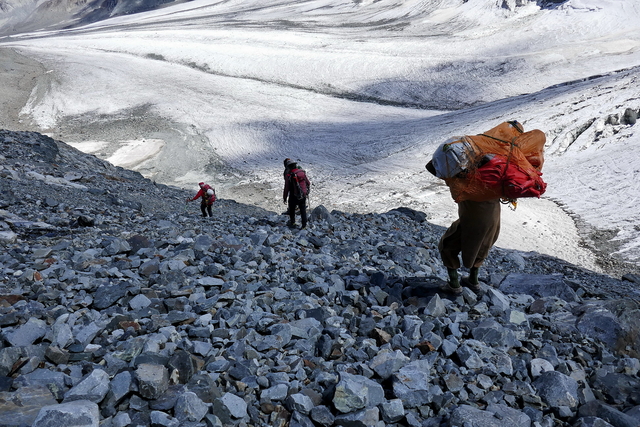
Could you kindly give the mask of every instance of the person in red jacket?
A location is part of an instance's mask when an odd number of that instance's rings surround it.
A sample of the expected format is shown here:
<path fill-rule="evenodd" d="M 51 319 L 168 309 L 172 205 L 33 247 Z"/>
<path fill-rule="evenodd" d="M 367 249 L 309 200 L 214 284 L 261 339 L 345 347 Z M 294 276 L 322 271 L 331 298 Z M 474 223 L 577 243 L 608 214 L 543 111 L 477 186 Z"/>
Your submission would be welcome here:
<path fill-rule="evenodd" d="M 198 199 L 198 198 L 202 198 L 200 208 L 201 206 L 202 216 L 205 217 L 212 217 L 212 204 L 216 201 L 216 197 L 215 190 L 210 186 L 201 181 L 199 184 L 199 190 L 196 195 L 192 198 L 187 199 L 187 202 L 194 201 Z"/>
<path fill-rule="evenodd" d="M 304 170 L 298 168 L 297 163 L 287 158 L 285 164 L 285 175 L 284 173 L 285 184 L 283 194 L 284 203 L 288 205 L 288 212 L 290 220 L 287 225 L 290 227 L 295 227 L 295 216 L 296 208 L 300 208 L 301 220 L 301 224 L 302 228 L 306 228 L 307 223 L 306 204 L 311 184 Z"/>

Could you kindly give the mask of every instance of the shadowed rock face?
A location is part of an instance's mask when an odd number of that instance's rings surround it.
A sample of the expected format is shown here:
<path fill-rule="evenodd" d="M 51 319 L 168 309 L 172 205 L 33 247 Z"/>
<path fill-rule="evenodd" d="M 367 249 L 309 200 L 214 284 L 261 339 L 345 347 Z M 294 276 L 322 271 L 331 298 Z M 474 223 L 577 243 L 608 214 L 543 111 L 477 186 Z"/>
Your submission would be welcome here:
<path fill-rule="evenodd" d="M 0 11 L 6 15 L 0 18 L 0 36 L 15 34 L 45 29 L 49 30 L 75 27 L 96 22 L 113 17 L 137 13 L 155 9 L 169 4 L 183 2 L 181 0 L 96 0 L 88 2 L 76 0 L 64 0 L 43 2 L 36 0 L 2 0 L 0 4 Z"/>
<path fill-rule="evenodd" d="M 137 173 L 112 165 L 36 132 L 0 132 L 0 424 L 44 426 L 53 419 L 81 425 L 278 425 L 444 425 L 504 425 L 505 421 L 522 425 L 637 425 L 639 368 L 637 334 L 639 322 L 635 273 L 622 281 L 543 256 L 516 257 L 514 252 L 495 248 L 481 271 L 482 291 L 477 294 L 465 288 L 461 296 L 441 294 L 439 287 L 445 274 L 436 247 L 443 228 L 428 223 L 420 213 L 403 207 L 383 214 L 353 214 L 317 207 L 306 230 L 289 229 L 285 216 L 223 198 L 214 203 L 214 218 L 201 219 L 197 204 L 184 205 L 190 192 L 154 183 Z"/>
<path fill-rule="evenodd" d="M 169 0 L 96 0 L 87 4 L 87 6 L 73 16 L 77 21 L 76 25 L 81 25 L 95 22 L 112 17 L 137 13 L 155 9 L 171 3 L 179 3 L 183 1 Z"/>

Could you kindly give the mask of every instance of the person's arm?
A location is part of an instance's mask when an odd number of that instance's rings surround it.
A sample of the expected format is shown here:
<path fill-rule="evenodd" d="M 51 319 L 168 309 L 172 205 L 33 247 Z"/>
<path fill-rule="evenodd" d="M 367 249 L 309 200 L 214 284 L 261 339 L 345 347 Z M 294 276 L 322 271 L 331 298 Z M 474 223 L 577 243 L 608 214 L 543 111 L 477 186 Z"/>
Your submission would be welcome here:
<path fill-rule="evenodd" d="M 285 184 L 283 192 L 283 200 L 286 204 L 289 193 L 289 188 L 290 174 L 287 174 L 285 177 Z"/>

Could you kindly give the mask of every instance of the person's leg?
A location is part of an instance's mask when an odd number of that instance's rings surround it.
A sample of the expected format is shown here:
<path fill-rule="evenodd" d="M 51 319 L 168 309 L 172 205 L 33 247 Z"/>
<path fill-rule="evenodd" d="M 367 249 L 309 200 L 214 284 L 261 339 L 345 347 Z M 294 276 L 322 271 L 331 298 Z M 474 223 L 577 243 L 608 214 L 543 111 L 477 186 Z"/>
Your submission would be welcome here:
<path fill-rule="evenodd" d="M 497 239 L 500 231 L 500 221 L 501 205 L 499 200 L 494 200 L 483 202 L 461 202 L 459 211 L 460 219 L 463 224 L 461 239 L 462 249 L 462 259 L 463 265 L 469 269 L 470 275 L 461 279 L 461 284 L 475 292 L 481 291 L 478 275 L 479 275 L 479 267 L 483 264 L 489 253 L 491 248 Z"/>
<path fill-rule="evenodd" d="M 454 288 L 456 288 L 460 286 L 459 278 L 457 269 L 453 269 L 449 268 L 447 269 L 449 280 L 449 285 Z"/>
<path fill-rule="evenodd" d="M 447 293 L 459 294 L 463 291 L 460 285 L 460 280 L 458 276 L 458 268 L 460 268 L 460 252 L 462 249 L 462 227 L 460 223 L 460 219 L 456 219 L 442 236 L 438 245 L 438 249 L 442 263 L 447 269 L 448 282 L 439 288 Z"/>
<path fill-rule="evenodd" d="M 202 216 L 205 217 L 207 216 L 206 209 L 206 205 L 203 203 L 201 203 L 200 208 L 201 208 Z"/>
<path fill-rule="evenodd" d="M 479 277 L 478 279 L 479 272 L 479 268 L 477 267 L 473 267 L 470 269 L 469 282 L 472 284 L 479 284 Z"/>
<path fill-rule="evenodd" d="M 448 277 L 448 281 L 445 285 L 441 286 L 441 290 L 448 293 L 459 294 L 463 291 L 460 286 L 458 274 L 457 270 L 460 266 L 459 254 L 461 250 L 461 238 L 460 221 L 456 220 L 443 235 L 440 240 L 438 247 L 443 264 L 447 269 Z"/>
<path fill-rule="evenodd" d="M 462 262 L 465 267 L 470 268 L 474 267 L 479 268 L 483 263 L 489 253 L 491 248 L 499 236 L 500 228 L 500 221 L 501 205 L 499 200 L 494 200 L 483 202 L 461 202 L 459 211 L 461 224 L 461 242 Z"/>
<path fill-rule="evenodd" d="M 213 217 L 212 210 L 212 205 L 207 205 L 207 209 L 208 215 L 209 217 Z"/>
<path fill-rule="evenodd" d="M 299 201 L 298 205 L 300 210 L 301 220 L 301 224 L 302 228 L 306 228 L 307 223 L 306 202 L 306 198 L 300 201 Z"/>
<path fill-rule="evenodd" d="M 477 293 L 481 292 L 482 288 L 479 282 L 478 276 L 479 268 L 477 267 L 472 267 L 470 270 L 470 275 L 460 278 L 460 285 L 466 287 Z"/>
<path fill-rule="evenodd" d="M 461 242 L 461 233 L 460 220 L 455 220 L 442 236 L 439 242 L 438 248 L 443 264 L 448 270 L 450 269 L 457 270 L 460 266 L 460 262 L 459 255 L 462 249 Z"/>
<path fill-rule="evenodd" d="M 288 200 L 288 207 L 289 221 L 288 225 L 290 226 L 294 226 L 295 224 L 295 212 L 297 204 L 296 205 L 296 201 L 291 195 Z"/>

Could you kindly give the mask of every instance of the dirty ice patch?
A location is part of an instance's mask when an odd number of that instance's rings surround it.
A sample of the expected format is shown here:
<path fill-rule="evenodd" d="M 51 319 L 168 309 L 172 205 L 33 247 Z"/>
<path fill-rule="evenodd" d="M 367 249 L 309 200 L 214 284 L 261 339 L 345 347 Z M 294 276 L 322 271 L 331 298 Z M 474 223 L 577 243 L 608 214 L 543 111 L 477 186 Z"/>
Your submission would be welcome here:
<path fill-rule="evenodd" d="M 158 139 L 144 139 L 140 140 L 133 140 L 127 141 L 106 160 L 114 165 L 126 168 L 133 168 L 154 157 L 162 150 L 165 145 L 165 141 Z"/>
<path fill-rule="evenodd" d="M 67 144 L 85 153 L 90 154 L 94 154 L 98 153 L 107 147 L 109 143 L 105 141 L 87 140 L 88 141 L 72 142 L 67 142 Z"/>

